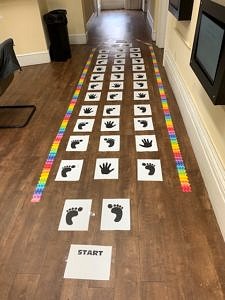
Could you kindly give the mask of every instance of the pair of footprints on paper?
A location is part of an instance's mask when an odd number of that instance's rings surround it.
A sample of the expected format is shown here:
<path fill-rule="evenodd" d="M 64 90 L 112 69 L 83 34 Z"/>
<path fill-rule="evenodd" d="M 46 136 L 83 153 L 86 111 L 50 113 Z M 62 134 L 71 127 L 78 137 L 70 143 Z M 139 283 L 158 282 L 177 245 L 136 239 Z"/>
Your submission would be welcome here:
<path fill-rule="evenodd" d="M 115 139 L 111 138 L 106 138 L 103 140 L 105 140 L 107 144 L 108 142 L 108 146 L 109 148 L 113 147 L 115 143 Z M 72 140 L 71 143 L 71 147 L 72 149 L 76 149 L 76 146 L 80 144 L 80 143 L 84 141 L 82 140 Z"/>
<path fill-rule="evenodd" d="M 102 163 L 102 165 L 99 165 L 102 174 L 107 175 L 114 171 L 114 168 L 111 169 L 111 163 L 105 162 L 107 163 Z M 143 165 L 147 171 L 148 170 L 149 171 L 148 175 L 154 175 L 155 171 L 155 165 L 151 163 L 142 163 L 142 167 Z M 71 170 L 77 166 L 74 165 L 63 166 L 61 173 L 62 177 L 67 177 L 67 173 L 71 171 Z"/>
<path fill-rule="evenodd" d="M 112 214 L 115 214 L 115 217 L 114 222 L 120 222 L 122 218 L 123 214 L 123 207 L 121 205 L 117 204 L 108 204 L 108 208 L 109 208 Z M 79 214 L 83 209 L 82 207 L 73 207 L 69 209 L 68 209 L 66 213 L 66 221 L 67 225 L 73 225 L 73 218 L 78 216 Z"/>

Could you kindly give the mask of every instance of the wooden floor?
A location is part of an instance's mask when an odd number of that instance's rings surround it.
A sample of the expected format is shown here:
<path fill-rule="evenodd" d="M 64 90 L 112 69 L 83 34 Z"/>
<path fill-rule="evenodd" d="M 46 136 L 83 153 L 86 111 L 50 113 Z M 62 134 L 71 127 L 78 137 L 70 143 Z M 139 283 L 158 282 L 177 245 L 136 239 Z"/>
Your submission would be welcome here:
<path fill-rule="evenodd" d="M 37 111 L 27 127 L 23 129 L 2 129 L 0 144 L 1 162 L 0 211 L 0 299 L 55 300 L 125 300 L 198 299 L 202 300 L 225 299 L 225 247 L 197 164 L 177 105 L 162 66 L 162 53 L 154 46 L 177 135 L 192 189 L 191 193 L 182 193 L 167 132 L 150 54 L 147 46 L 136 41 L 136 38 L 150 43 L 150 35 L 142 12 L 103 12 L 100 17 L 94 21 L 89 31 L 89 45 L 72 46 L 72 59 L 66 62 L 24 67 L 22 73 L 17 73 L 12 84 L 1 100 L 9 104 L 19 104 L 28 103 L 37 105 Z M 149 158 L 149 154 L 136 153 L 134 141 L 132 85 L 132 73 L 128 71 L 121 114 L 121 152 L 112 154 L 98 152 L 101 119 L 109 79 L 109 71 L 107 71 L 102 100 L 99 104 L 94 129 L 90 136 L 90 145 L 87 152 L 83 153 L 66 152 L 65 149 L 81 107 L 90 77 L 89 73 L 61 144 L 41 202 L 36 204 L 30 202 L 44 164 L 93 45 L 101 47 L 104 41 L 131 40 L 135 47 L 141 47 L 146 66 L 146 71 L 149 75 L 148 82 L 155 130 L 159 151 L 151 154 L 150 158 L 160 158 L 162 166 L 164 182 L 142 182 L 136 180 L 136 158 Z M 94 281 L 63 279 L 70 244 L 108 245 L 112 247 L 111 277 L 109 281 Z M 88 231 L 68 232 L 59 232 L 58 227 L 65 199 L 77 198 L 93 199 L 92 211 L 96 215 L 91 217 Z M 131 198 L 131 231 L 100 231 L 101 208 L 102 198 Z M 94 180 L 95 159 L 102 157 L 120 157 L 120 171 L 119 180 Z M 76 182 L 55 182 L 55 178 L 61 159 L 85 159 L 80 181 Z M 97 61 L 95 54 L 93 62 Z"/>

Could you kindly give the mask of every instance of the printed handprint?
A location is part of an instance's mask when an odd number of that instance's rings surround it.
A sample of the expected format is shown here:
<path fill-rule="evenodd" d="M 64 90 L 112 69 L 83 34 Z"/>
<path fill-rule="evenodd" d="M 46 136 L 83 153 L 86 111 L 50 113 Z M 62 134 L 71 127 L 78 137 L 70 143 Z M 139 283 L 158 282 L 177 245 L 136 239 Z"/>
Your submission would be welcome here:
<path fill-rule="evenodd" d="M 111 169 L 110 171 L 111 163 L 106 163 L 108 162 L 104 163 L 103 164 L 99 166 L 101 170 L 102 175 L 103 174 L 107 174 L 111 173 L 114 169 Z"/>
<path fill-rule="evenodd" d="M 118 88 L 122 85 L 118 83 L 114 83 L 112 86 L 112 87 L 117 88 Z"/>
<path fill-rule="evenodd" d="M 112 128 L 116 126 L 117 125 L 113 122 L 115 121 L 108 121 L 104 123 L 107 129 L 108 128 Z"/>
<path fill-rule="evenodd" d="M 139 144 L 141 147 L 148 148 L 152 147 L 152 139 L 150 142 L 149 139 L 142 139 L 142 143 L 144 144 Z"/>
<path fill-rule="evenodd" d="M 141 164 L 146 167 L 144 168 L 150 171 L 149 172 L 148 175 L 153 175 L 155 172 L 155 165 L 154 165 L 150 163 L 143 163 Z"/>
<path fill-rule="evenodd" d="M 140 98 L 145 98 L 146 96 L 146 94 L 144 93 L 138 93 L 137 97 Z"/>
<path fill-rule="evenodd" d="M 90 94 L 88 95 L 89 99 L 93 99 L 97 98 L 97 95 L 95 94 Z"/>
<path fill-rule="evenodd" d="M 89 114 L 93 112 L 93 109 L 89 107 L 83 109 L 85 114 Z"/>
<path fill-rule="evenodd" d="M 104 140 L 105 140 L 107 144 L 108 142 L 108 147 L 113 147 L 115 143 L 115 140 L 111 138 L 105 138 Z"/>
<path fill-rule="evenodd" d="M 143 127 L 147 127 L 148 123 L 146 120 L 138 120 L 139 123 L 142 124 Z"/>

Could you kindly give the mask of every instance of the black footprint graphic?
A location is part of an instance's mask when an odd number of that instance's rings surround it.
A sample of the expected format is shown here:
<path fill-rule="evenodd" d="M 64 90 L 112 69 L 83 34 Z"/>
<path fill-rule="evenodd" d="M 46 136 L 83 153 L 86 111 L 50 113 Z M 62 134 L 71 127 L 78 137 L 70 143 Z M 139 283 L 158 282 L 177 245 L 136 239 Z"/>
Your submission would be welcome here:
<path fill-rule="evenodd" d="M 108 147 L 113 147 L 115 143 L 115 140 L 111 138 L 105 138 L 104 140 L 108 143 Z"/>
<path fill-rule="evenodd" d="M 140 107 L 138 105 L 138 107 L 141 111 L 143 113 L 147 112 L 146 111 L 146 107 L 142 107 L 144 106 Z"/>
<path fill-rule="evenodd" d="M 120 222 L 122 218 L 123 214 L 123 207 L 117 204 L 111 205 L 113 204 L 108 204 L 108 208 L 112 210 L 110 211 L 116 215 L 114 221 L 115 222 Z"/>
<path fill-rule="evenodd" d="M 155 165 L 154 165 L 150 163 L 143 163 L 141 164 L 146 167 L 144 168 L 150 171 L 149 172 L 148 175 L 153 175 L 155 172 Z"/>
<path fill-rule="evenodd" d="M 76 146 L 80 144 L 83 140 L 72 140 L 71 143 L 71 147 L 72 149 L 76 149 Z"/>
<path fill-rule="evenodd" d="M 121 70 L 121 67 L 116 67 L 117 70 Z"/>
<path fill-rule="evenodd" d="M 143 87 L 145 85 L 143 83 L 139 83 L 138 81 L 137 85 L 140 87 Z"/>
<path fill-rule="evenodd" d="M 112 111 L 116 109 L 114 108 L 107 108 L 106 111 L 107 114 L 111 114 Z"/>
<path fill-rule="evenodd" d="M 146 120 L 138 120 L 139 123 L 142 124 L 143 127 L 147 127 L 148 123 Z"/>
<path fill-rule="evenodd" d="M 71 171 L 73 167 L 74 169 L 75 167 L 75 165 L 70 165 L 72 166 L 63 166 L 61 173 L 62 177 L 67 177 L 67 173 Z"/>
<path fill-rule="evenodd" d="M 77 208 L 76 206 L 75 208 L 71 208 L 67 210 L 66 218 L 66 222 L 68 225 L 72 225 L 73 223 L 72 218 L 77 216 L 79 212 L 83 210 L 83 208 L 81 207 Z"/>
<path fill-rule="evenodd" d="M 110 97 L 110 99 L 115 99 L 116 96 L 118 96 L 118 94 L 111 94 Z"/>
<path fill-rule="evenodd" d="M 84 126 L 85 126 L 89 123 L 87 122 L 82 122 L 78 124 L 78 129 L 82 130 Z"/>

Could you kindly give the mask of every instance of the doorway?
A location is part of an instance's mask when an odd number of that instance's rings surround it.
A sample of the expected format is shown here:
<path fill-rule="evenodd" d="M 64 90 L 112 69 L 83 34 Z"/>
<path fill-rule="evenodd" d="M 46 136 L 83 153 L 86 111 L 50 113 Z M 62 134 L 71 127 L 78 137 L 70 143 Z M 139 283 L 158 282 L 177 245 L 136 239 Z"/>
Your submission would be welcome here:
<path fill-rule="evenodd" d="M 103 10 L 107 10 L 124 9 L 131 9 L 138 10 L 142 8 L 142 0 L 101 0 L 101 7 Z"/>

